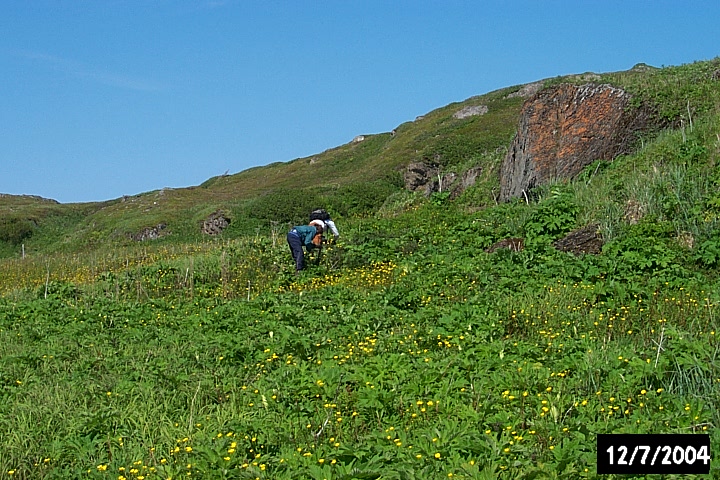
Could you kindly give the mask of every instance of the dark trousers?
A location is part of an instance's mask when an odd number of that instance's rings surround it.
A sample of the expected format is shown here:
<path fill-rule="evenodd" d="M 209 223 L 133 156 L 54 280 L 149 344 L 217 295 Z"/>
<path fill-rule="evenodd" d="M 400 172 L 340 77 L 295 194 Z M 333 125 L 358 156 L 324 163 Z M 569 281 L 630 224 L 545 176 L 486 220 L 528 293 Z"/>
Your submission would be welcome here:
<path fill-rule="evenodd" d="M 304 266 L 304 254 L 300 237 L 297 233 L 290 232 L 287 236 L 287 241 L 292 255 L 296 265 L 296 271 L 303 270 Z"/>

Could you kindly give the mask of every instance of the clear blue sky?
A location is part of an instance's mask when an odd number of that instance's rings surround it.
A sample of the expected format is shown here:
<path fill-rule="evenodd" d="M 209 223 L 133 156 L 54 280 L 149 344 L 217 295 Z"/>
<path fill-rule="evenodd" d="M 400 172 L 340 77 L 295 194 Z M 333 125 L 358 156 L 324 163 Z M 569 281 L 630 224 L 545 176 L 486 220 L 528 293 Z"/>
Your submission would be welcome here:
<path fill-rule="evenodd" d="M 64 203 L 105 200 L 162 188 L 196 185 L 215 175 L 240 172 L 250 167 L 307 156 L 349 142 L 356 135 L 390 131 L 400 124 L 447 104 L 501 88 L 565 74 L 625 70 L 640 62 L 656 66 L 677 65 L 720 57 L 720 0 L 491 1 L 211 0 L 14 0 L 0 3 L 0 193 L 41 195 Z"/>

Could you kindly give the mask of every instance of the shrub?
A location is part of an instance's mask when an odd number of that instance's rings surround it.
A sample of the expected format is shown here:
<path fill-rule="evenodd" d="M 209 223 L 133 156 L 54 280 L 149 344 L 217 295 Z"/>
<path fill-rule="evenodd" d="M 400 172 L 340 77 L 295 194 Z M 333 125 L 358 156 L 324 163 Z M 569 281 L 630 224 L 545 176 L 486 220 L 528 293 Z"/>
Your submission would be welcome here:
<path fill-rule="evenodd" d="M 575 226 L 577 214 L 579 210 L 571 195 L 558 189 L 553 189 L 550 193 L 550 197 L 540 203 L 525 223 L 525 232 L 529 240 L 553 239 L 569 231 Z"/>
<path fill-rule="evenodd" d="M 32 236 L 36 226 L 35 222 L 29 219 L 23 218 L 14 218 L 9 218 L 0 219 L 0 240 L 11 244 L 18 245 L 31 236 Z"/>
<path fill-rule="evenodd" d="M 330 195 L 326 196 L 326 204 L 332 215 L 339 215 L 343 216 L 356 215 L 362 215 L 373 212 L 380 209 L 388 197 L 399 191 L 401 184 L 398 176 L 395 176 L 375 181 L 343 186 L 338 189 Z"/>
<path fill-rule="evenodd" d="M 244 213 L 247 217 L 261 220 L 298 223 L 307 221 L 307 215 L 320 204 L 320 197 L 316 192 L 317 189 L 305 188 L 288 190 L 277 190 L 248 202 Z"/>

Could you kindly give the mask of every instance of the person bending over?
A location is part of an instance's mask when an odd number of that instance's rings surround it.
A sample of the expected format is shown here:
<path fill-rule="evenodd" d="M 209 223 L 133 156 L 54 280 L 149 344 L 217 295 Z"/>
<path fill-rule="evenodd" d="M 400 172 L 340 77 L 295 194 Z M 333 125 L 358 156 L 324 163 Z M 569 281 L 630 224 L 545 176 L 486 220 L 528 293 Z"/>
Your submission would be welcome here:
<path fill-rule="evenodd" d="M 294 226 L 287 235 L 287 241 L 293 258 L 295 262 L 296 273 L 304 269 L 305 264 L 303 246 L 308 252 L 315 248 L 319 248 L 322 244 L 325 225 L 323 221 L 319 220 L 314 220 L 308 225 Z"/>

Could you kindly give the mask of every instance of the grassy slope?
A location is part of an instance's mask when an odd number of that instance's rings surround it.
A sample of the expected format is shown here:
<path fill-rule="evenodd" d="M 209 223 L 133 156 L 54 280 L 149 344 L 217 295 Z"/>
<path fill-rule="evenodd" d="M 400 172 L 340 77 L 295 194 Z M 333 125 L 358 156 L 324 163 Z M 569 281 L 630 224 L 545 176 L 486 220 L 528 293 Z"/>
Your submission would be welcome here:
<path fill-rule="evenodd" d="M 33 233 L 33 237 L 23 238 L 28 248 L 38 251 L 78 251 L 113 241 L 123 241 L 143 228 L 166 222 L 179 240 L 199 239 L 199 223 L 214 210 L 223 209 L 241 217 L 245 216 L 248 203 L 263 196 L 323 185 L 327 193 L 317 200 L 333 206 L 333 195 L 349 196 L 347 188 L 390 178 L 411 161 L 429 161 L 443 165 L 446 170 L 459 170 L 474 165 L 486 165 L 488 176 L 497 166 L 497 158 L 491 162 L 487 156 L 507 147 L 515 129 L 522 98 L 508 98 L 508 94 L 521 89 L 517 86 L 475 97 L 440 108 L 398 127 L 394 136 L 387 134 L 369 135 L 364 142 L 346 144 L 306 158 L 254 168 L 232 175 L 212 178 L 197 187 L 161 190 L 130 197 L 124 202 L 119 200 L 95 204 L 61 205 L 26 197 L 0 196 L 0 208 L 6 221 L 0 228 L 0 254 L 18 256 L 18 226 Z M 664 69 L 636 68 L 629 71 L 601 75 L 599 80 L 625 87 L 640 100 L 657 106 L 659 119 L 677 126 L 682 122 L 687 127 L 690 121 L 715 107 L 716 86 L 709 78 L 717 67 L 717 60 Z M 490 109 L 486 115 L 457 120 L 451 116 L 464 106 L 486 105 Z M 585 82 L 587 74 L 553 79 L 548 82 L 566 81 Z M 486 204 L 491 194 L 476 194 L 476 203 Z M 483 185 L 488 191 L 497 185 L 486 181 Z"/>
<path fill-rule="evenodd" d="M 536 204 L 513 203 L 477 210 L 472 208 L 494 185 L 486 182 L 452 204 L 440 195 L 427 200 L 401 194 L 381 215 L 344 218 L 341 241 L 325 252 L 325 262 L 294 278 L 283 237 L 264 234 L 182 245 L 179 236 L 155 243 L 2 262 L 4 300 L 0 301 L 0 436 L 4 443 L 0 474 L 56 478 L 122 476 L 177 476 L 191 470 L 199 478 L 439 478 L 595 478 L 595 436 L 599 433 L 710 432 L 714 452 L 720 447 L 718 305 L 720 185 L 720 89 L 712 77 L 718 61 L 652 71 L 607 75 L 658 104 L 658 115 L 677 127 L 648 136 L 636 154 L 590 168 L 577 180 L 541 188 Z M 105 231 L 121 230 L 146 215 L 148 222 L 167 221 L 162 212 L 205 190 L 226 192 L 188 207 L 196 217 L 233 201 L 231 183 L 261 168 L 193 189 L 148 193 L 131 202 L 106 204 L 94 219 L 109 218 Z M 366 144 L 368 162 L 394 147 L 397 156 L 449 154 L 443 136 L 427 138 L 419 128 L 422 121 L 461 132 L 450 120 L 455 104 Z M 577 257 L 555 251 L 549 243 L 574 227 L 598 221 L 607 242 L 602 255 Z M 485 254 L 482 249 L 507 236 L 525 236 L 526 251 Z M 640 204 L 646 219 L 633 226 L 624 219 L 629 202 Z M 323 153 L 341 164 L 360 143 Z M 264 168 L 309 170 L 309 158 Z M 497 162 L 497 156 L 475 153 L 477 160 Z"/>
<path fill-rule="evenodd" d="M 11 196 L 0 197 L 0 208 L 13 208 L 13 215 L 20 219 L 33 219 L 35 238 L 27 238 L 28 248 L 40 251 L 77 251 L 110 241 L 117 241 L 144 228 L 165 223 L 183 239 L 198 237 L 198 225 L 208 215 L 218 209 L 240 212 L 247 201 L 269 194 L 324 185 L 328 197 L 344 188 L 380 180 L 396 174 L 411 161 L 427 160 L 455 166 L 478 160 L 480 154 L 506 146 L 512 136 L 522 100 L 518 98 L 504 100 L 504 96 L 514 89 L 506 89 L 440 108 L 415 121 L 400 125 L 395 136 L 388 134 L 368 135 L 363 142 L 346 144 L 306 158 L 254 168 L 232 175 L 211 178 L 198 187 L 158 190 L 120 200 L 83 206 L 53 204 L 52 208 L 38 209 L 43 202 L 20 201 Z M 451 116 L 466 105 L 488 104 L 489 114 L 458 120 Z M 65 232 L 57 231 L 58 221 L 49 228 L 45 220 L 49 215 L 67 217 Z M 84 212 L 85 218 L 77 219 L 77 211 Z M 52 231 L 52 235 L 41 235 L 45 228 Z"/>

